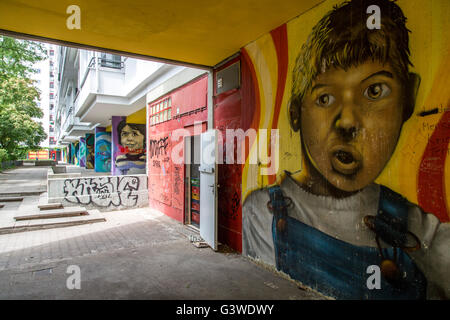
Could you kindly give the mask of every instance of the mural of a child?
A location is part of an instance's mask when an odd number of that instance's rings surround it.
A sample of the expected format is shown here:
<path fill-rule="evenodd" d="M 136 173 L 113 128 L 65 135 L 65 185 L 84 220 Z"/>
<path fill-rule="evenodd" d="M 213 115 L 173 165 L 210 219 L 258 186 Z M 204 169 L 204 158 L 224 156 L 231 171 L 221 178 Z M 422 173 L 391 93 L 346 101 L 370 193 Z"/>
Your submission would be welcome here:
<path fill-rule="evenodd" d="M 405 16 L 397 4 L 389 0 L 352 0 L 337 6 L 318 22 L 298 55 L 293 73 L 293 82 L 288 110 L 292 130 L 300 133 L 304 169 L 298 174 L 287 173 L 280 185 L 255 191 L 245 201 L 243 207 L 243 254 L 273 265 L 293 278 L 330 296 L 345 299 L 401 299 L 450 298 L 450 224 L 441 222 L 433 215 L 425 213 L 420 208 L 386 187 L 373 183 L 390 159 L 397 145 L 403 124 L 412 115 L 420 77 L 409 71 L 410 62 L 409 39 Z M 378 5 L 382 11 L 381 29 L 368 30 L 366 9 L 371 5 Z M 369 289 L 367 268 L 373 265 L 380 266 L 383 275 L 380 289 Z"/>
<path fill-rule="evenodd" d="M 117 156 L 115 160 L 116 168 L 123 174 L 130 174 L 145 173 L 146 155 L 146 128 L 144 124 L 138 124 L 128 123 L 124 120 L 119 123 L 117 128 L 119 145 L 122 146 L 121 154 Z"/>

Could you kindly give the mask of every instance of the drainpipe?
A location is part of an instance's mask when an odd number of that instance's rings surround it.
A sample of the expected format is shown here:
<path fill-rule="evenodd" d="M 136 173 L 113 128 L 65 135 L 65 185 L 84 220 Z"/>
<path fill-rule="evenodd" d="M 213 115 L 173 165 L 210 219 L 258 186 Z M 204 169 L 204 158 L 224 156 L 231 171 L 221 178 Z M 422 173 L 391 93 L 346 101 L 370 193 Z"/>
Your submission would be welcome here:
<path fill-rule="evenodd" d="M 214 88 L 214 81 L 213 70 L 212 68 L 208 70 L 208 81 L 207 96 L 207 100 L 208 120 L 207 124 L 208 126 L 208 130 L 213 129 L 214 127 L 214 102 L 213 98 Z"/>
<path fill-rule="evenodd" d="M 98 94 L 99 92 L 99 88 L 100 86 L 99 81 L 100 83 L 99 76 L 99 58 L 97 52 L 94 52 L 95 62 L 96 80 L 95 79 L 96 84 L 95 93 Z"/>

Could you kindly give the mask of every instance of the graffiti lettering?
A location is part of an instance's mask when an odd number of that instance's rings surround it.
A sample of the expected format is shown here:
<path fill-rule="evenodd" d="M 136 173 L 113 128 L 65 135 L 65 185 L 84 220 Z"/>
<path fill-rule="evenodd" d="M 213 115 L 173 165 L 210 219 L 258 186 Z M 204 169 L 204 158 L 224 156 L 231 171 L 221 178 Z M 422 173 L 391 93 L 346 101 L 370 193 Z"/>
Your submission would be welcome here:
<path fill-rule="evenodd" d="M 161 167 L 160 162 L 159 160 L 153 160 L 153 167 L 160 168 Z"/>
<path fill-rule="evenodd" d="M 134 149 L 124 146 L 126 147 L 120 146 L 119 147 L 119 151 L 122 153 L 144 153 L 147 151 L 144 149 Z"/>
<path fill-rule="evenodd" d="M 126 176 L 124 177 L 102 177 L 94 178 L 66 179 L 64 182 L 64 194 L 65 200 L 72 203 L 76 203 L 86 205 L 92 204 L 101 207 L 117 206 L 115 207 L 124 206 L 131 207 L 137 204 L 139 195 L 138 194 L 139 186 L 140 182 L 138 177 L 130 176 Z"/>
<path fill-rule="evenodd" d="M 166 155 L 167 153 L 168 139 L 170 137 L 165 137 L 158 140 L 150 140 L 149 143 L 149 147 L 150 157 L 152 158 L 156 156 L 162 155 L 162 154 Z"/>
<path fill-rule="evenodd" d="M 236 192 L 235 192 L 232 199 L 231 200 L 231 218 L 232 220 L 236 220 L 238 216 L 238 212 L 240 205 L 240 197 L 238 193 Z"/>
<path fill-rule="evenodd" d="M 176 195 L 180 194 L 180 188 L 182 184 L 181 173 L 181 167 L 175 166 L 174 167 L 174 190 L 173 190 Z"/>

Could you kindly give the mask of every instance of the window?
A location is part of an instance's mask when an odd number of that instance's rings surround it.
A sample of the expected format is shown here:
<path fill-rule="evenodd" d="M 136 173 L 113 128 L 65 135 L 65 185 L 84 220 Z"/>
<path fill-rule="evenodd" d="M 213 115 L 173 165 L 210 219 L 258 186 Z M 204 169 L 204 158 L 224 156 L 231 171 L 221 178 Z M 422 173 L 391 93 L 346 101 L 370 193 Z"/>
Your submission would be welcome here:
<path fill-rule="evenodd" d="M 52 91 L 49 95 L 50 100 L 51 99 L 54 99 L 54 94 Z"/>
<path fill-rule="evenodd" d="M 54 82 L 50 82 L 50 88 L 52 88 L 53 90 L 54 86 Z"/>
<path fill-rule="evenodd" d="M 149 106 L 150 120 L 150 125 L 155 125 L 172 119 L 172 105 L 171 96 Z"/>
<path fill-rule="evenodd" d="M 107 67 L 111 68 L 120 69 L 122 68 L 121 56 L 107 53 L 101 53 L 101 59 L 100 65 L 103 67 Z"/>
<path fill-rule="evenodd" d="M 52 48 L 50 51 L 50 56 L 54 56 L 54 51 Z"/>

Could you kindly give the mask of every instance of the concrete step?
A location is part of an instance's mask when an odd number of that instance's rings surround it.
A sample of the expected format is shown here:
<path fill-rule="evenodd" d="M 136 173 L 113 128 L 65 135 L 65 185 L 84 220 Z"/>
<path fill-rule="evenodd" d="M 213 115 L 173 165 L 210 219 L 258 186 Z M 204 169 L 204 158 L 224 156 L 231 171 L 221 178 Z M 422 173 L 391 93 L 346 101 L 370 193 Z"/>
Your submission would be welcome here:
<path fill-rule="evenodd" d="M 52 209 L 41 211 L 35 206 L 29 206 L 29 208 L 25 207 L 26 206 L 21 206 L 16 214 L 14 218 L 17 221 L 26 220 L 47 219 L 67 217 L 71 217 L 84 215 L 88 215 L 87 209 L 83 207 L 70 207 L 58 209 Z"/>
<path fill-rule="evenodd" d="M 59 209 L 64 208 L 62 204 L 63 203 L 41 203 L 43 204 L 39 204 L 38 207 L 41 211 L 44 210 Z"/>
<path fill-rule="evenodd" d="M 34 196 L 38 196 L 46 192 L 46 189 L 42 188 L 38 189 L 40 190 L 30 191 L 23 191 L 5 192 L 0 192 L 0 197 L 22 197 Z"/>
<path fill-rule="evenodd" d="M 3 197 L 5 196 L 0 196 L 0 202 L 15 202 L 22 201 L 23 199 L 23 197 L 13 196 Z"/>
<path fill-rule="evenodd" d="M 74 226 L 79 225 L 96 223 L 101 222 L 105 222 L 106 220 L 100 212 L 96 211 L 86 215 L 71 217 L 53 218 L 43 219 L 25 220 L 17 221 L 11 226 L 0 228 L 0 234 L 5 234 L 21 232 L 45 229 L 57 228 Z"/>

